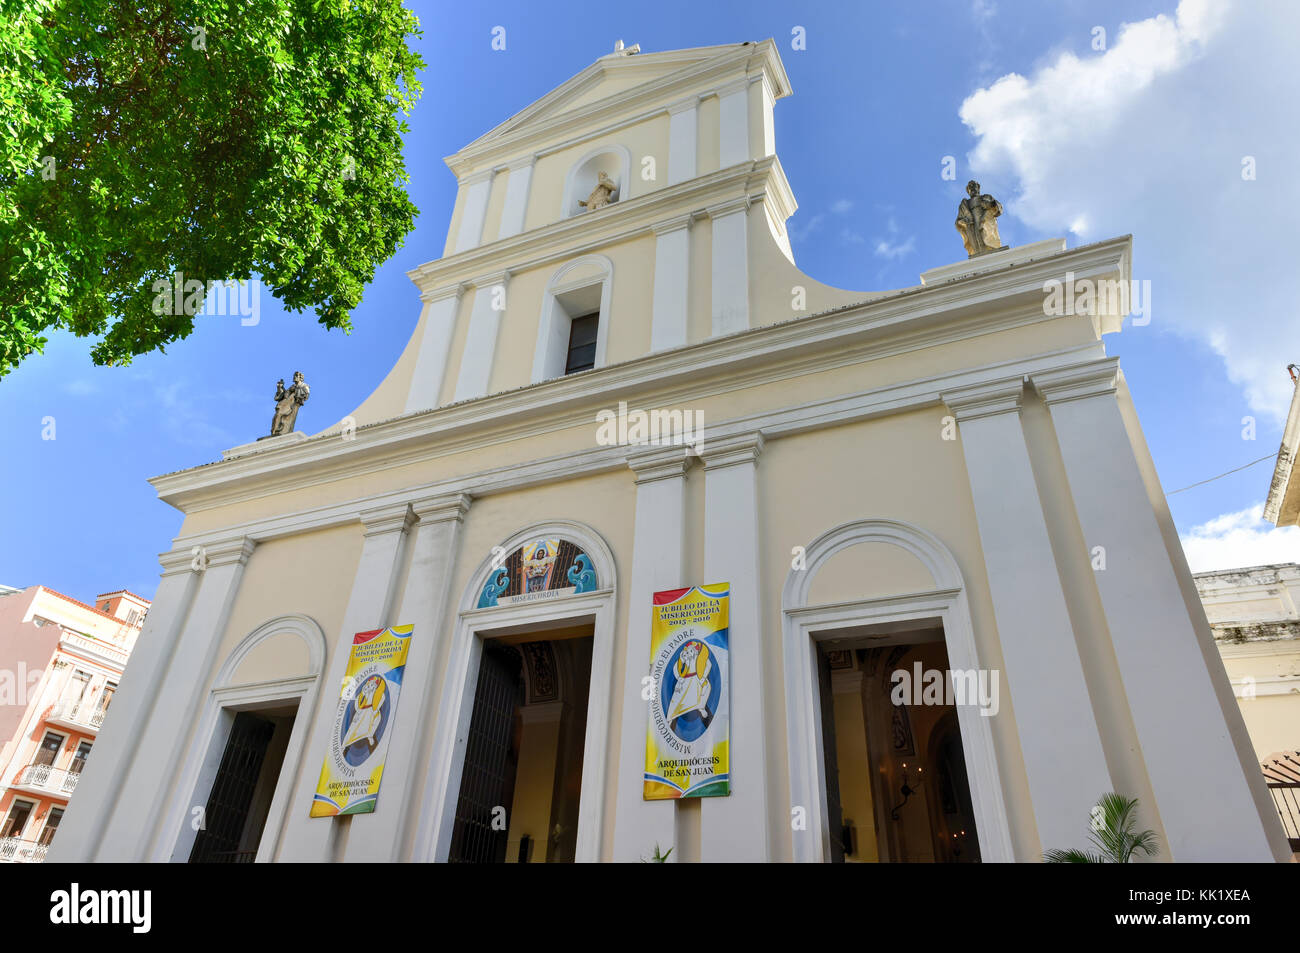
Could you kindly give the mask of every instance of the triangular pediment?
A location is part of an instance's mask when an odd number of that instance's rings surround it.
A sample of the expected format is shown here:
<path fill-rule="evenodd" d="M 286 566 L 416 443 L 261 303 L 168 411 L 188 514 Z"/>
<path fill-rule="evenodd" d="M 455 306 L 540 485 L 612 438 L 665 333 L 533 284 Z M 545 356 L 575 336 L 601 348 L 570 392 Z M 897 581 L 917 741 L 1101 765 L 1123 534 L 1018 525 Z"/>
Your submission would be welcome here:
<path fill-rule="evenodd" d="M 717 60 L 736 56 L 752 44 L 729 44 L 725 45 L 650 53 L 625 54 L 615 53 L 604 56 L 568 80 L 465 147 L 462 152 L 487 145 L 494 140 L 524 131 L 527 127 L 544 124 L 566 114 L 576 112 L 639 87 L 652 87 L 658 82 L 698 68 Z"/>

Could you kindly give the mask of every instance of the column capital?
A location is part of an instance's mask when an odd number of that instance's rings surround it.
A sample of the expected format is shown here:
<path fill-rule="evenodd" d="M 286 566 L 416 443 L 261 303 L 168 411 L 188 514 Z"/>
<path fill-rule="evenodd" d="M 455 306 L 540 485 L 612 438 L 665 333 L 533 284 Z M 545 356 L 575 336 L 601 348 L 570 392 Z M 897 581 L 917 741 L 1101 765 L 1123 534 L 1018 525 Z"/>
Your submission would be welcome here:
<path fill-rule="evenodd" d="M 461 521 L 471 505 L 471 496 L 465 492 L 440 496 L 424 498 L 414 501 L 410 505 L 412 512 L 422 525 L 448 521 Z"/>
<path fill-rule="evenodd" d="M 506 168 L 510 171 L 517 171 L 523 169 L 532 167 L 537 161 L 537 156 L 534 152 L 530 154 L 517 158 L 507 163 Z"/>
<path fill-rule="evenodd" d="M 246 535 L 219 540 L 179 546 L 158 556 L 163 570 L 162 577 L 192 572 L 200 572 L 206 569 L 235 564 L 245 565 L 257 543 Z"/>
<path fill-rule="evenodd" d="M 162 576 L 176 575 L 181 573 L 193 571 L 192 563 L 196 555 L 192 550 L 203 547 L 188 546 L 174 548 L 159 555 L 158 559 L 162 569 Z"/>
<path fill-rule="evenodd" d="M 670 446 L 629 453 L 626 459 L 629 467 L 635 473 L 635 483 L 639 485 L 665 479 L 683 478 L 692 463 L 689 446 Z"/>
<path fill-rule="evenodd" d="M 421 300 L 426 303 L 433 303 L 451 297 L 458 297 L 463 294 L 466 289 L 466 284 L 458 282 L 454 284 L 422 292 L 420 296 Z"/>
<path fill-rule="evenodd" d="M 1025 379 L 1022 375 L 1014 378 L 1000 380 L 963 387 L 941 393 L 941 398 L 959 422 L 1008 413 L 1018 413 L 1021 409 Z"/>
<path fill-rule="evenodd" d="M 415 520 L 409 504 L 402 503 L 362 510 L 358 516 L 364 527 L 364 533 L 366 537 L 405 532 Z"/>
<path fill-rule="evenodd" d="M 219 566 L 243 566 L 258 544 L 246 536 L 236 536 L 213 542 L 203 542 L 178 546 L 159 555 L 163 576 L 174 576 L 184 572 L 199 572 Z"/>
<path fill-rule="evenodd" d="M 474 173 L 470 173 L 460 180 L 461 186 L 469 186 L 483 182 L 489 182 L 496 172 L 495 168 L 486 168 Z"/>
<path fill-rule="evenodd" d="M 666 109 L 671 116 L 697 108 L 700 97 L 697 94 L 669 105 Z"/>
<path fill-rule="evenodd" d="M 706 207 L 703 214 L 713 219 L 715 219 L 726 215 L 746 211 L 751 203 L 751 197 L 747 194 L 742 196 Z"/>
<path fill-rule="evenodd" d="M 695 213 L 687 213 L 653 224 L 651 227 L 656 236 L 688 228 L 692 223 L 695 217 Z"/>
<path fill-rule="evenodd" d="M 1119 370 L 1119 358 L 1112 357 L 1100 360 L 1037 373 L 1029 375 L 1030 380 L 1049 405 L 1077 399 L 1116 393 Z"/>
<path fill-rule="evenodd" d="M 508 269 L 503 270 L 476 277 L 467 283 L 480 291 L 486 290 L 499 285 L 504 287 L 508 285 L 512 272 Z"/>
<path fill-rule="evenodd" d="M 206 558 L 207 568 L 213 568 L 226 565 L 245 565 L 256 546 L 256 541 L 246 536 L 239 536 L 214 543 L 206 544 L 202 547 Z"/>
<path fill-rule="evenodd" d="M 760 431 L 753 431 L 722 438 L 710 437 L 701 451 L 706 471 L 741 464 L 755 464 L 763 449 L 765 441 Z"/>
<path fill-rule="evenodd" d="M 745 76 L 734 80 L 718 87 L 713 92 L 720 98 L 724 97 L 730 94 L 748 89 L 749 85 L 754 81 L 756 77 Z"/>

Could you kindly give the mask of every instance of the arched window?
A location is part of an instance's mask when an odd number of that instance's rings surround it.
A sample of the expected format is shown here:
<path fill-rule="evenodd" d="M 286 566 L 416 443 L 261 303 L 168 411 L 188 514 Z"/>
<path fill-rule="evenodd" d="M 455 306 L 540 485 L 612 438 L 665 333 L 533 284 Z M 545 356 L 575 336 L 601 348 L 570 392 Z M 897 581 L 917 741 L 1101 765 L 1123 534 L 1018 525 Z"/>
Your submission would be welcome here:
<path fill-rule="evenodd" d="M 552 276 L 543 295 L 532 377 L 534 383 L 604 366 L 608 339 L 610 300 L 613 266 L 609 259 L 601 255 L 589 255 L 564 265 Z"/>

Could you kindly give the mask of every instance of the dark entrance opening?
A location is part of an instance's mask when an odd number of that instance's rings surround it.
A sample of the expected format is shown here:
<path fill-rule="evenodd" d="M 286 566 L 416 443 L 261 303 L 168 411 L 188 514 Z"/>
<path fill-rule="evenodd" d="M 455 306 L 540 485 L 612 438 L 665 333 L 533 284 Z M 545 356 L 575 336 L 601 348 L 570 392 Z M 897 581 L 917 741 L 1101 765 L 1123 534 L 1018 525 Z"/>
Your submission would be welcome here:
<path fill-rule="evenodd" d="M 461 863 L 542 862 L 573 862 L 575 854 L 593 639 L 590 624 L 563 631 L 547 631 L 545 640 L 533 635 L 491 639 L 484 642 L 476 686 L 448 860 Z"/>
<path fill-rule="evenodd" d="M 949 662 L 941 628 L 912 627 L 894 632 L 885 627 L 864 626 L 862 634 L 818 642 L 818 676 L 831 862 L 979 862 L 980 853 L 955 701 L 974 702 L 937 687 L 948 682 Z"/>
<path fill-rule="evenodd" d="M 215 778 L 204 809 L 203 825 L 197 833 L 189 858 L 190 863 L 254 863 L 285 756 L 297 709 L 294 704 L 274 709 L 236 712 Z"/>

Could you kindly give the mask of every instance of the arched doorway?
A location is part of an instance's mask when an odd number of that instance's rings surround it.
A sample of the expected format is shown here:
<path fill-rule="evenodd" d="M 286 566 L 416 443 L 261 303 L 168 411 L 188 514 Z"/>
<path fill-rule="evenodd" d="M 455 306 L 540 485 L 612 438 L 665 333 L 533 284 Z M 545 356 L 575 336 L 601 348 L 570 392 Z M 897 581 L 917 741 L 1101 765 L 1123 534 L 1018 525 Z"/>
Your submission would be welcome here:
<path fill-rule="evenodd" d="M 783 591 L 784 674 L 792 809 L 804 818 L 804 828 L 794 825 L 793 854 L 799 862 L 850 859 L 858 850 L 862 859 L 909 860 L 952 859 L 951 851 L 938 849 L 929 803 L 940 796 L 926 745 L 935 724 L 949 716 L 956 721 L 972 821 L 974 848 L 958 859 L 1014 860 L 989 717 L 972 704 L 948 705 L 944 674 L 997 677 L 979 664 L 962 575 L 947 548 L 929 531 L 895 520 L 869 520 L 838 526 L 807 545 L 805 567 L 791 570 Z M 924 584 L 892 593 L 854 598 L 810 599 L 817 574 L 838 554 L 862 544 L 896 547 L 922 568 Z M 843 831 L 845 776 L 860 768 L 859 787 L 865 789 L 849 807 L 852 831 Z M 891 706 L 895 672 L 909 672 L 908 697 L 918 699 L 914 705 Z M 837 709 L 857 692 L 858 717 L 837 718 Z M 959 749 L 949 744 L 943 763 L 950 784 L 960 780 L 951 763 Z M 837 721 L 856 734 L 857 749 L 846 749 L 838 736 Z M 925 724 L 918 730 L 912 715 L 925 710 Z M 938 703 L 925 695 L 927 687 L 938 691 Z"/>
<path fill-rule="evenodd" d="M 614 562 L 606 543 L 591 529 L 572 521 L 554 521 L 529 527 L 506 540 L 483 560 L 462 597 L 444 687 L 440 697 L 437 735 L 426 787 L 433 794 L 417 835 L 417 857 L 434 861 L 505 862 L 595 861 L 599 856 L 613 656 Z"/>

